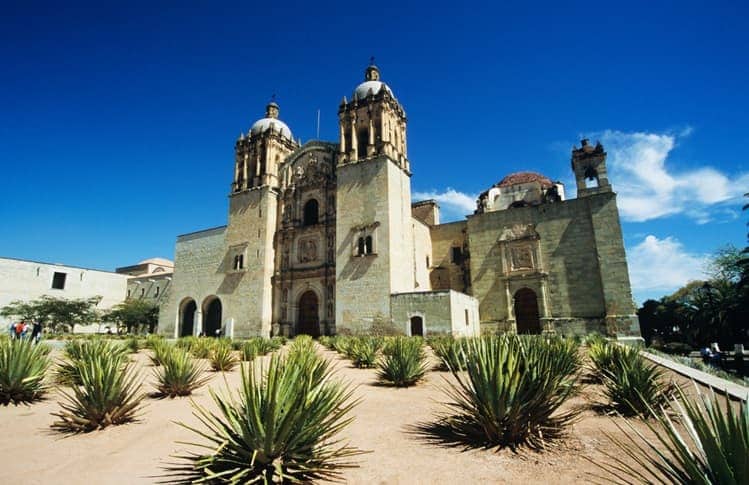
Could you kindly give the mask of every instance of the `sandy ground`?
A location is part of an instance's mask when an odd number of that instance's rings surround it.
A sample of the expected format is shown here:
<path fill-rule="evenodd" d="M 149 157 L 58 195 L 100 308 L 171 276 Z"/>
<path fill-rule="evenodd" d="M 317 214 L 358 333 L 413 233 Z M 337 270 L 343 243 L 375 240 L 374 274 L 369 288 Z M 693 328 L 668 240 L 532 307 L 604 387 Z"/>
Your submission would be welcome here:
<path fill-rule="evenodd" d="M 617 452 L 602 435 L 602 431 L 619 434 L 612 418 L 600 415 L 591 408 L 591 399 L 597 392 L 596 386 L 586 385 L 580 395 L 568 401 L 565 406 L 586 406 L 581 419 L 571 427 L 567 436 L 555 449 L 542 452 L 474 449 L 468 450 L 429 443 L 411 430 L 413 425 L 434 419 L 435 413 L 441 410 L 442 392 L 448 372 L 430 372 L 425 382 L 414 388 L 398 389 L 376 385 L 376 371 L 356 369 L 334 352 L 323 351 L 336 365 L 338 378 L 357 386 L 355 394 L 362 401 L 355 410 L 355 420 L 343 433 L 353 446 L 370 452 L 357 458 L 360 467 L 344 471 L 347 483 L 389 484 L 492 483 L 577 483 L 590 481 L 598 469 L 583 457 L 602 461 L 601 450 Z M 51 414 L 59 409 L 57 392 L 53 392 L 46 400 L 32 405 L 0 407 L 0 484 L 44 484 L 152 483 L 157 482 L 171 456 L 190 449 L 177 441 L 193 441 L 200 438 L 177 425 L 175 420 L 196 426 L 189 398 L 165 399 L 147 399 L 139 422 L 80 435 L 64 436 L 51 431 L 50 425 L 55 419 Z M 226 393 L 226 386 L 236 388 L 240 381 L 239 369 L 225 374 L 213 374 L 209 383 L 194 394 L 193 398 L 197 403 L 214 408 L 207 387 Z M 145 387 L 150 393 L 153 372 L 144 350 L 134 360 L 146 379 Z M 646 427 L 639 423 L 638 430 Z"/>

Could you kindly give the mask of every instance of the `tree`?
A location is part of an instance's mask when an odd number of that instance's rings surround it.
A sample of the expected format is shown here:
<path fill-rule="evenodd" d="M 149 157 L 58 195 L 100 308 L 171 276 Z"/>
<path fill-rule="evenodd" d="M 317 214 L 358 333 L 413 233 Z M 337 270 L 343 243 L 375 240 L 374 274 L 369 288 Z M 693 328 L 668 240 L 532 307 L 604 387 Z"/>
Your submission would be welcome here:
<path fill-rule="evenodd" d="M 157 305 L 148 301 L 132 299 L 134 300 L 127 300 L 113 307 L 105 316 L 106 319 L 116 322 L 120 326 L 126 327 L 128 333 L 132 332 L 134 328 L 138 331 L 145 327 L 147 328 L 149 333 L 153 333 L 158 322 L 159 309 Z"/>
<path fill-rule="evenodd" d="M 72 330 L 72 326 L 76 324 L 90 324 L 96 321 L 99 316 L 96 307 L 101 300 L 101 296 L 77 299 L 68 299 L 49 296 L 45 295 L 37 299 L 28 301 L 16 300 L 0 309 L 0 315 L 8 317 L 29 320 L 36 320 L 56 331 L 63 330 Z"/>

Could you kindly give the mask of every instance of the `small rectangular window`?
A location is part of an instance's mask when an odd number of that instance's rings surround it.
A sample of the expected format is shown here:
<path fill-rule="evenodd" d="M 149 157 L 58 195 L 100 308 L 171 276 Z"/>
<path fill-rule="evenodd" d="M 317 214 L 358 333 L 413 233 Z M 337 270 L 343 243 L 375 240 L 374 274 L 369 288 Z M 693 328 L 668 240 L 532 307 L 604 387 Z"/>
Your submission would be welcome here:
<path fill-rule="evenodd" d="M 155 296 L 158 296 L 160 291 L 160 287 L 157 286 L 155 290 Z"/>
<path fill-rule="evenodd" d="M 130 298 L 131 294 L 131 290 L 128 289 L 127 292 L 127 298 Z"/>
<path fill-rule="evenodd" d="M 462 249 L 461 247 L 452 247 L 452 263 L 457 264 L 462 264 L 463 260 L 463 256 Z"/>
<path fill-rule="evenodd" d="M 56 272 L 53 275 L 52 285 L 52 289 L 56 289 L 63 290 L 65 287 L 66 277 L 66 273 Z"/>
<path fill-rule="evenodd" d="M 142 288 L 141 291 L 141 298 L 145 296 L 145 288 Z"/>
<path fill-rule="evenodd" d="M 469 313 L 468 309 L 465 309 L 465 322 L 466 326 L 469 326 L 470 323 L 469 318 Z"/>

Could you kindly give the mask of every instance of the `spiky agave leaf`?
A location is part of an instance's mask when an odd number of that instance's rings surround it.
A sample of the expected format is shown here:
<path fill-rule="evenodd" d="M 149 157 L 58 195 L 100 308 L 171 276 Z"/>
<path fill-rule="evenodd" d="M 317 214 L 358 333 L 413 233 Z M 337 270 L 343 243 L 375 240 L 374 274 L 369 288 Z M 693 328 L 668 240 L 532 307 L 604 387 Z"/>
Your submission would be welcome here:
<path fill-rule="evenodd" d="M 126 347 L 117 344 L 111 341 L 97 338 L 86 340 L 75 340 L 67 342 L 64 348 L 65 359 L 59 363 L 55 373 L 55 378 L 56 382 L 66 385 L 81 385 L 81 380 L 79 368 L 80 362 L 84 361 L 105 359 L 111 360 L 119 365 L 124 367 L 128 361 L 128 352 Z"/>
<path fill-rule="evenodd" d="M 648 363 L 641 355 L 637 348 L 614 345 L 609 345 L 610 359 L 607 363 L 608 367 L 602 368 L 601 375 L 604 388 L 604 394 L 609 404 L 623 414 L 630 416 L 638 415 L 645 416 L 649 414 L 649 407 L 656 406 L 665 402 L 673 386 L 664 384 L 664 372 L 654 364 Z"/>
<path fill-rule="evenodd" d="M 164 361 L 171 355 L 173 347 L 170 343 L 163 339 L 154 339 L 149 345 L 151 352 L 149 356 L 153 366 L 159 366 L 163 365 Z"/>
<path fill-rule="evenodd" d="M 207 382 L 211 378 L 208 376 L 203 376 L 204 366 L 193 359 L 187 351 L 175 347 L 171 349 L 171 352 L 164 358 L 162 367 L 155 372 L 157 382 L 156 387 L 160 396 L 173 398 L 179 396 L 183 396 L 190 395 L 193 391 Z"/>
<path fill-rule="evenodd" d="M 668 483 L 737 484 L 746 483 L 746 478 L 749 474 L 749 406 L 745 400 L 734 404 L 726 394 L 722 406 L 712 389 L 707 396 L 695 385 L 697 396 L 690 399 L 679 387 L 667 404 L 649 408 L 651 419 L 644 422 L 655 438 L 648 438 L 627 420 L 621 425 L 615 421 L 616 425 L 625 437 L 620 439 L 609 433 L 604 433 L 608 440 L 614 444 L 619 453 L 604 453 L 608 459 L 602 461 L 585 458 L 605 472 L 597 477 L 608 482 L 623 483 Z M 626 459 L 630 459 L 639 465 L 640 469 L 633 469 Z"/>
<path fill-rule="evenodd" d="M 216 414 L 194 403 L 194 415 L 201 421 L 202 429 L 180 424 L 205 439 L 205 443 L 184 443 L 209 451 L 205 453 L 190 453 L 175 457 L 180 461 L 167 468 L 168 482 L 189 483 L 201 482 L 222 483 L 251 483 L 302 482 L 339 479 L 342 469 L 356 466 L 348 459 L 362 452 L 341 442 L 336 435 L 352 421 L 351 411 L 358 402 L 351 399 L 353 390 L 333 380 L 326 361 L 313 353 L 300 351 L 284 357 L 274 354 L 265 373 L 253 363 L 242 369 L 242 384 L 237 397 L 211 394 L 219 410 Z M 322 379 L 312 378 L 322 374 Z"/>
<path fill-rule="evenodd" d="M 384 354 L 378 364 L 378 378 L 397 387 L 408 387 L 416 384 L 422 379 L 428 370 L 427 357 L 424 351 L 422 339 L 410 337 L 395 337 L 390 341 L 388 352 Z"/>
<path fill-rule="evenodd" d="M 230 344 L 222 343 L 217 343 L 213 349 L 210 356 L 210 364 L 213 371 L 220 372 L 227 372 L 232 370 L 238 364 L 238 360 Z"/>
<path fill-rule="evenodd" d="M 565 428 L 576 419 L 580 411 L 576 409 L 560 413 L 560 406 L 576 392 L 575 375 L 580 365 L 567 346 L 540 338 L 530 339 L 509 335 L 474 339 L 465 344 L 465 371 L 451 370 L 457 384 L 450 383 L 444 390 L 450 400 L 446 404 L 449 411 L 443 418 L 450 433 L 467 444 L 516 448 L 524 444 L 537 449 L 544 448 L 550 441 L 561 436 Z"/>
<path fill-rule="evenodd" d="M 439 370 L 446 371 L 451 369 L 460 370 L 464 369 L 464 362 L 465 354 L 463 347 L 467 339 L 457 339 L 450 337 L 442 337 L 429 340 L 429 344 L 433 351 L 440 361 L 437 367 Z"/>
<path fill-rule="evenodd" d="M 363 337 L 359 338 L 355 338 L 349 345 L 347 355 L 354 365 L 359 368 L 371 368 L 376 366 L 378 353 L 382 347 L 383 343 L 381 338 L 371 337 Z"/>
<path fill-rule="evenodd" d="M 48 357 L 48 347 L 41 345 L 32 345 L 30 341 L 10 339 L 0 340 L 0 404 L 5 405 L 12 404 L 28 403 L 41 399 L 48 388 L 44 381 L 45 374 L 50 366 L 50 361 Z"/>
<path fill-rule="evenodd" d="M 140 391 L 142 385 L 135 370 L 127 365 L 123 366 L 115 359 L 99 358 L 84 359 L 78 362 L 78 371 L 82 385 L 73 387 L 71 392 L 62 392 L 63 400 L 60 404 L 62 410 L 52 414 L 60 419 L 52 424 L 53 429 L 70 433 L 87 432 L 113 425 L 123 424 L 134 420 L 145 396 Z"/>

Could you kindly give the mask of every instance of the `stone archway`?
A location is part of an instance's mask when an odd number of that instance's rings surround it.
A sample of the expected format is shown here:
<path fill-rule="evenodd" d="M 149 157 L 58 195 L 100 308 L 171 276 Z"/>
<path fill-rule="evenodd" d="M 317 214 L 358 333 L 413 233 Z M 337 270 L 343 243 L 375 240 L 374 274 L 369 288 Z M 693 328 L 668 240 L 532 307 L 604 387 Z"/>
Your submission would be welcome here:
<path fill-rule="evenodd" d="M 412 316 L 410 320 L 410 336 L 424 336 L 424 331 L 423 318 L 420 316 Z"/>
<path fill-rule="evenodd" d="M 534 291 L 528 288 L 522 288 L 515 293 L 514 300 L 514 307 L 517 329 L 517 334 L 541 334 L 541 329 L 538 302 L 536 294 Z"/>
<path fill-rule="evenodd" d="M 184 302 L 180 305 L 179 320 L 180 325 L 179 336 L 182 337 L 190 336 L 194 335 L 194 328 L 195 314 L 197 310 L 197 305 L 194 299 L 190 298 L 183 301 Z"/>
<path fill-rule="evenodd" d="M 297 327 L 296 334 L 306 334 L 315 337 L 319 336 L 320 332 L 319 305 L 318 298 L 314 291 L 309 290 L 303 293 L 299 301 L 298 312 Z"/>
<path fill-rule="evenodd" d="M 222 329 L 222 305 L 220 299 L 217 297 L 210 297 L 204 301 L 203 308 L 203 331 L 205 336 L 215 337 L 221 334 L 216 332 Z"/>

